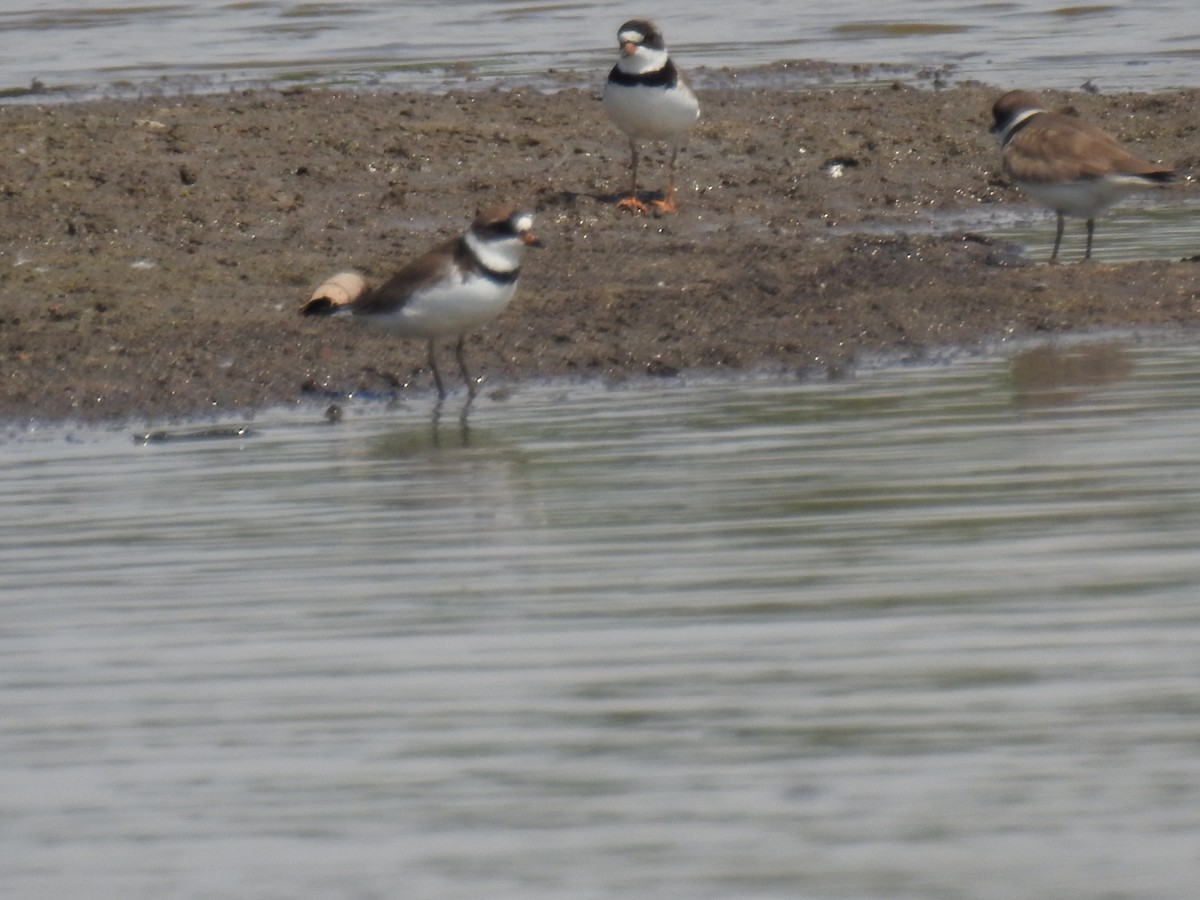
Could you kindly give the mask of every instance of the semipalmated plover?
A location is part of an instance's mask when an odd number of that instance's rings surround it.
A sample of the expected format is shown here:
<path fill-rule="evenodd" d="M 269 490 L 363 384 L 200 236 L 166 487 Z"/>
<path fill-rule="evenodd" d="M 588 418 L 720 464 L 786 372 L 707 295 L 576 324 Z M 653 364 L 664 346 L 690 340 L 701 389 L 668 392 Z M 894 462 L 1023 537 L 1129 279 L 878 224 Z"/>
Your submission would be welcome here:
<path fill-rule="evenodd" d="M 669 56 L 661 33 L 652 22 L 638 19 L 623 23 L 618 32 L 620 57 L 608 76 L 603 95 L 603 106 L 609 117 L 629 138 L 631 154 L 631 193 L 618 205 L 644 212 L 648 208 L 637 196 L 638 182 L 639 140 L 664 141 L 671 145 L 668 186 L 663 199 L 652 201 L 652 205 L 663 212 L 675 212 L 675 170 L 680 140 L 698 121 L 700 104 Z"/>
<path fill-rule="evenodd" d="M 371 290 L 357 273 L 341 272 L 320 285 L 300 312 L 308 317 L 347 314 L 382 325 L 407 338 L 425 338 L 428 342 L 428 361 L 441 399 L 446 397 L 445 386 L 436 362 L 435 339 L 457 334 L 456 357 L 470 397 L 475 397 L 476 384 L 467 370 L 464 348 L 465 333 L 497 317 L 507 306 L 515 293 L 523 250 L 528 245 L 541 245 L 532 230 L 534 218 L 528 213 L 504 207 L 481 210 L 467 232 L 436 247 L 403 267 L 380 287 Z"/>
<path fill-rule="evenodd" d="M 1087 219 L 1087 245 L 1084 258 L 1090 259 L 1095 217 L 1117 201 L 1138 190 L 1168 183 L 1176 177 L 1173 169 L 1146 161 L 1132 154 L 1102 129 L 1072 116 L 1046 111 L 1032 93 L 1017 90 L 1005 94 L 994 103 L 992 133 L 1000 135 L 1003 170 L 1014 184 L 1057 213 L 1057 233 L 1050 262 L 1056 261 L 1064 229 L 1064 215 Z"/>

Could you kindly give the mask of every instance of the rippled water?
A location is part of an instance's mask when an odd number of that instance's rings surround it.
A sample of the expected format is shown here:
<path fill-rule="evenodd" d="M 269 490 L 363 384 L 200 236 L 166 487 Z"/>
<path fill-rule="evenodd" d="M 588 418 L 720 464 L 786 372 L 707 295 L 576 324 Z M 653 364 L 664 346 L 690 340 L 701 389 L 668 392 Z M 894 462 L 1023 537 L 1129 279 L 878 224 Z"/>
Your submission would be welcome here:
<path fill-rule="evenodd" d="M 1129 199 L 1096 219 L 1093 247 L 1093 256 L 1104 264 L 1149 259 L 1178 260 L 1200 255 L 1200 228 L 1196 227 L 1200 205 L 1175 193 L 1155 196 L 1149 192 Z M 968 220 L 967 228 L 985 228 L 992 237 L 1018 243 L 1027 257 L 1039 261 L 1047 260 L 1053 248 L 1056 226 L 1055 214 L 1029 201 L 984 219 Z M 1067 218 L 1060 254 L 1060 260 L 1071 262 L 1082 258 L 1086 247 L 1086 225 L 1083 219 Z"/>
<path fill-rule="evenodd" d="M 51 89 L 72 86 L 76 93 L 132 85 L 142 90 L 165 78 L 167 90 L 191 90 L 258 80 L 429 86 L 473 74 L 537 80 L 549 69 L 580 71 L 586 79 L 598 78 L 612 62 L 615 29 L 621 19 L 639 12 L 596 3 L 534 3 L 487 0 L 300 2 L 293 0 L 197 0 L 189 2 L 83 0 L 66 6 L 19 0 L 0 11 L 0 88 L 25 88 L 35 79 Z M 954 67 L 953 77 L 981 79 L 991 84 L 1073 88 L 1090 79 L 1105 90 L 1196 86 L 1200 45 L 1200 10 L 1192 0 L 1149 0 L 1136 4 L 1061 4 L 935 0 L 797 4 L 791 0 L 760 0 L 730 15 L 730 5 L 714 0 L 659 0 L 652 9 L 679 57 L 691 65 L 743 67 L 791 59 Z"/>
<path fill-rule="evenodd" d="M 127 432 L 10 431 L 0 467 L 0 886 L 4 898 L 426 897 L 1193 898 L 1200 871 L 1200 552 L 1200 353 L 1194 346 L 1117 340 L 936 366 L 884 369 L 831 385 L 748 379 L 625 386 L 521 385 L 509 400 L 482 399 L 462 431 L 451 409 L 434 432 L 427 407 L 354 409 L 342 426 L 320 425 L 317 412 L 268 412 L 245 437 L 136 444 Z M 427 86 L 477 75 L 534 80 L 550 68 L 601 74 L 611 62 L 615 13 L 600 4 L 208 2 L 44 5 L 24 1 L 0 11 L 0 86 L 189 90 L 256 80 Z M 807 58 L 955 67 L 954 76 L 1041 87 L 1157 88 L 1196 83 L 1200 17 L 1190 0 L 1090 6 L 951 2 L 797 5 L 765 0 L 730 16 L 728 4 L 663 0 L 654 9 L 680 57 L 714 67 Z M 1172 256 L 1190 254 L 1190 212 L 1153 204 L 1100 221 L 1096 255 L 1116 260 L 1147 215 Z M 1050 248 L 1053 220 L 1021 220 L 1033 256 Z M 1076 227 L 1063 246 L 1068 257 L 1083 243 Z"/>
<path fill-rule="evenodd" d="M 522 386 L 507 400 L 482 399 L 463 433 L 451 409 L 434 434 L 427 407 L 352 409 L 341 426 L 322 425 L 317 411 L 264 414 L 246 437 L 136 444 L 127 432 L 56 430 L 9 434 L 0 473 L 0 876 L 5 898 L 430 897 L 1192 898 L 1200 869 L 1200 552 L 1200 355 L 1195 346 L 1119 340 L 868 372 L 835 384 L 762 380 Z"/>

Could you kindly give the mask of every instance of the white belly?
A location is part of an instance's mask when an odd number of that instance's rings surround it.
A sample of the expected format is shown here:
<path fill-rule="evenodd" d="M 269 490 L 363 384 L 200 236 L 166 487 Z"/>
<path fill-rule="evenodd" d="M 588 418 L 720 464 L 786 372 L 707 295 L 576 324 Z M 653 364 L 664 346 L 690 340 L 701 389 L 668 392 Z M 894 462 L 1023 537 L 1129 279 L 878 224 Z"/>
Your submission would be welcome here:
<path fill-rule="evenodd" d="M 673 89 L 661 87 L 606 84 L 603 99 L 605 112 L 623 132 L 632 137 L 653 140 L 674 140 L 696 124 L 699 114 L 699 103 L 688 87 L 681 83 Z"/>
<path fill-rule="evenodd" d="M 1018 187 L 1047 207 L 1062 214 L 1087 219 L 1094 218 L 1110 206 L 1132 193 L 1153 186 L 1135 176 L 1107 176 L 1100 178 L 1061 184 L 1017 182 Z"/>
<path fill-rule="evenodd" d="M 516 282 L 501 284 L 484 277 L 473 277 L 465 281 L 448 282 L 427 288 L 412 296 L 404 306 L 391 313 L 375 313 L 361 317 L 373 323 L 392 329 L 404 336 L 427 338 L 461 334 L 482 326 L 496 317 L 507 307 L 515 293 Z"/>

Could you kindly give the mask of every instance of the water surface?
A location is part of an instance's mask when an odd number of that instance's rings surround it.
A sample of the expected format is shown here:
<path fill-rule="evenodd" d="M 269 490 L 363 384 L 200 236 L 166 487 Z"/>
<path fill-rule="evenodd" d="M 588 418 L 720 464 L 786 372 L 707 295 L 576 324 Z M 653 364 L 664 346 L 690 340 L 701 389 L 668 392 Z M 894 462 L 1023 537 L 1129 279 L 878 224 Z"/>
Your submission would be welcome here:
<path fill-rule="evenodd" d="M 97 91 L 194 91 L 257 83 L 300 83 L 437 87 L 475 77 L 541 82 L 549 69 L 577 72 L 591 84 L 612 64 L 616 26 L 635 12 L 596 3 L 533 3 L 492 0 L 297 2 L 293 0 L 197 0 L 189 2 L 83 0 L 67 6 L 18 0 L 0 12 L 0 88 L 24 88 L 35 82 L 82 97 Z M 688 65 L 745 67 L 797 59 L 860 63 L 899 63 L 914 69 L 951 67 L 951 76 L 1010 86 L 1076 88 L 1088 81 L 1105 90 L 1150 90 L 1198 84 L 1196 61 L 1200 53 L 1200 10 L 1192 0 L 1147 0 L 1138 4 L 1061 5 L 1027 2 L 963 2 L 959 0 L 884 0 L 798 4 L 789 0 L 761 0 L 730 15 L 729 4 L 710 0 L 659 0 L 653 11 L 678 57 Z"/>
<path fill-rule="evenodd" d="M 266 413 L 243 438 L 135 443 L 127 431 L 50 430 L 8 434 L 0 477 L 0 875 L 6 898 L 522 897 L 1191 898 L 1200 869 L 1200 553 L 1200 356 L 1195 347 L 1126 339 L 875 371 L 833 384 L 771 379 L 519 387 L 508 400 L 481 399 L 464 434 L 449 408 L 435 436 L 422 402 L 395 410 L 352 403 L 342 426 L 322 425 L 319 409 Z"/>
<path fill-rule="evenodd" d="M 1096 219 L 1093 246 L 1093 258 L 1106 264 L 1152 259 L 1174 261 L 1196 257 L 1200 252 L 1200 229 L 1196 226 L 1200 204 L 1177 192 L 1150 192 L 1128 198 Z M 983 218 L 953 217 L 945 225 L 975 229 L 984 228 L 991 237 L 1017 243 L 1028 258 L 1040 262 L 1048 260 L 1055 242 L 1056 215 L 1028 200 Z M 1060 251 L 1060 261 L 1072 262 L 1082 259 L 1086 246 L 1086 220 L 1068 217 Z"/>

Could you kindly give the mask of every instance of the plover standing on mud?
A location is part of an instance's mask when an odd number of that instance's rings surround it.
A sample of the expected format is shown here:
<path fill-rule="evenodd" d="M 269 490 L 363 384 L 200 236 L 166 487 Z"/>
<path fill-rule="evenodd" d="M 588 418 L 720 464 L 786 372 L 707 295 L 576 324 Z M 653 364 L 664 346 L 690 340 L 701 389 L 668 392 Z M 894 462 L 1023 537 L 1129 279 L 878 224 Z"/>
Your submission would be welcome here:
<path fill-rule="evenodd" d="M 663 198 L 651 201 L 652 206 L 663 212 L 675 212 L 675 171 L 680 142 L 700 117 L 698 100 L 669 56 L 661 33 L 651 21 L 637 19 L 624 23 L 617 32 L 621 56 L 608 75 L 603 95 L 603 106 L 609 117 L 629 138 L 631 154 L 631 184 L 629 196 L 620 201 L 619 206 L 643 212 L 648 208 L 637 196 L 638 184 L 639 140 L 661 141 L 669 143 L 671 150 L 668 185 Z"/>

